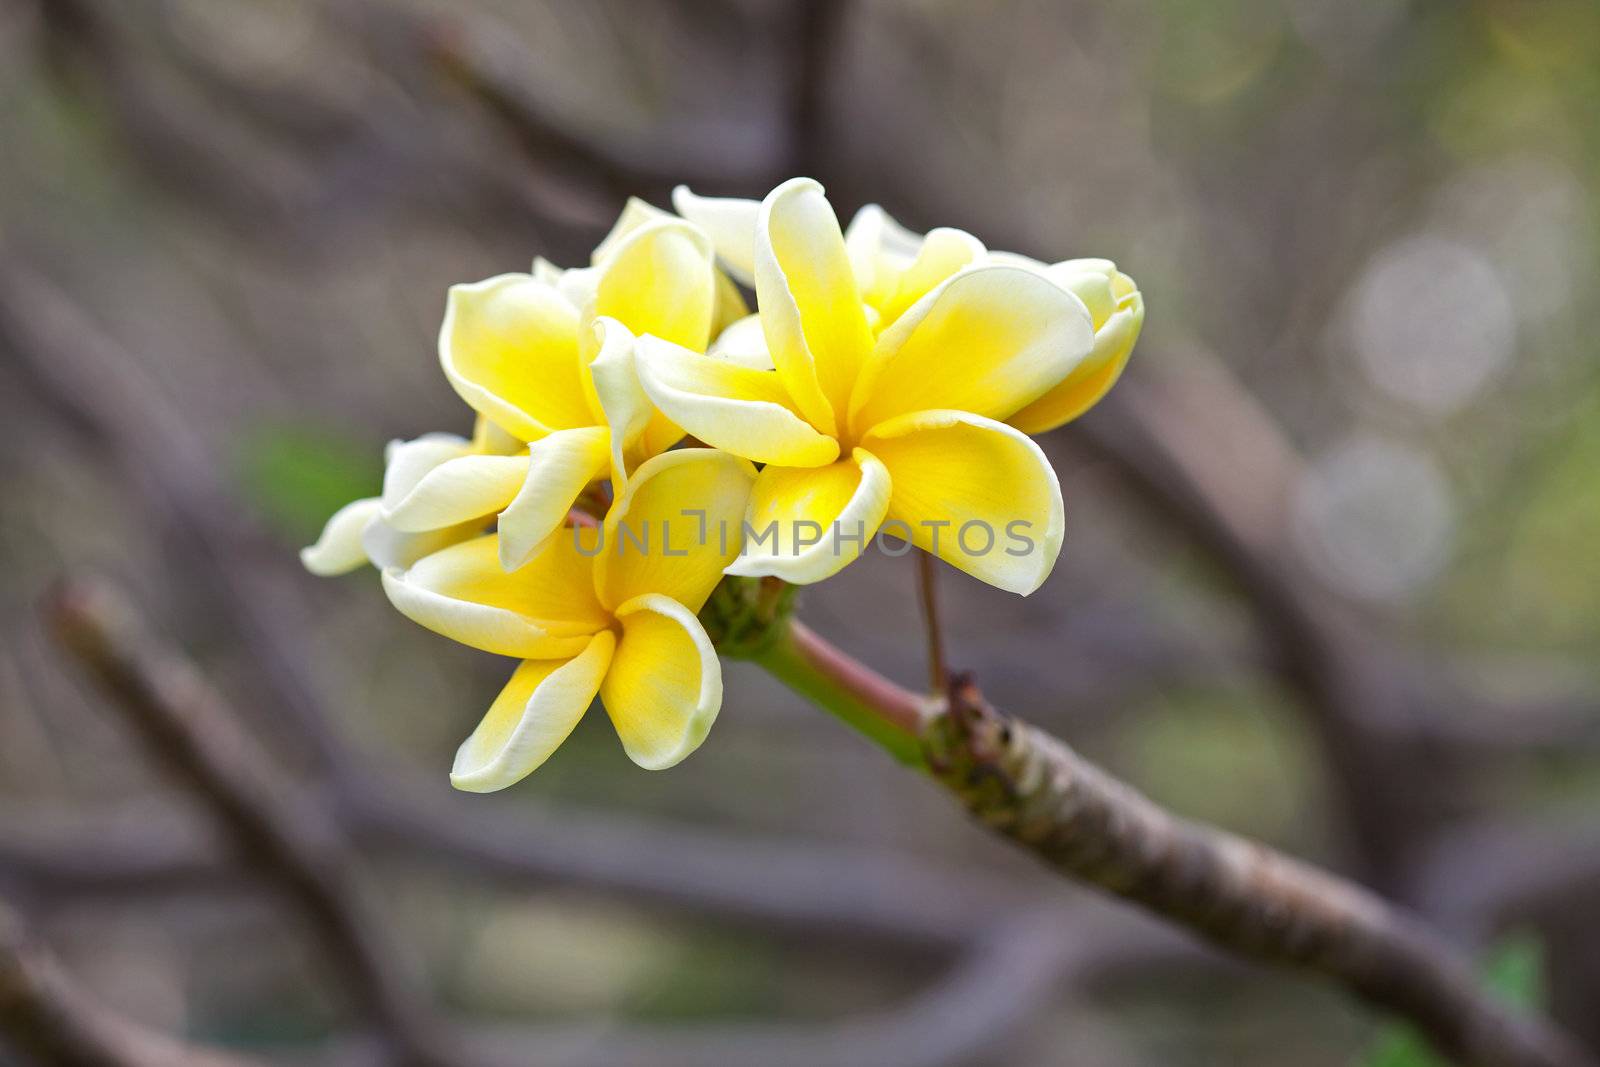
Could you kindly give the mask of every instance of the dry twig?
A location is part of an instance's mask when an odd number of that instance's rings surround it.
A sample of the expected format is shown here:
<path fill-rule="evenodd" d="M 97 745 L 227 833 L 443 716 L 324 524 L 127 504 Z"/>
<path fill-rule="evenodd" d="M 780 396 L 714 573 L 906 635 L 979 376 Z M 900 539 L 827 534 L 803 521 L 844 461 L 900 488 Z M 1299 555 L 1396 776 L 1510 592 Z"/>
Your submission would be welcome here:
<path fill-rule="evenodd" d="M 218 696 L 187 664 L 151 648 L 122 603 L 104 586 L 86 583 L 58 588 L 48 608 L 61 640 L 115 701 L 147 745 L 196 796 L 203 799 L 242 856 L 279 887 L 317 931 L 319 941 L 345 977 L 347 989 L 361 1012 L 410 1064 L 426 1067 L 451 1062 L 428 1012 L 409 980 L 410 969 L 384 936 L 355 881 L 348 848 L 336 820 L 273 770 L 271 761 L 229 715 Z"/>
<path fill-rule="evenodd" d="M 968 678 L 953 683 L 947 706 L 924 719 L 919 739 L 928 769 L 987 827 L 1015 841 L 1064 874 L 1128 900 L 1242 957 L 1319 974 L 1416 1025 L 1443 1053 L 1474 1067 L 1590 1067 L 1595 1061 L 1549 1021 L 1510 1010 L 1482 989 L 1469 966 L 1411 918 L 1360 887 L 1243 838 L 1176 818 L 1049 735 L 990 707 Z M 917 707 L 918 699 L 800 626 L 789 638 L 812 649 L 804 659 L 834 692 L 848 696 L 853 716 L 878 713 L 881 727 L 907 734 L 906 709 Z M 793 670 L 783 680 L 796 685 Z"/>
<path fill-rule="evenodd" d="M 18 1051 L 42 1063 L 70 1067 L 251 1067 L 252 1060 L 184 1043 L 144 1029 L 105 1008 L 77 984 L 12 911 L 0 903 L 0 1034 Z"/>

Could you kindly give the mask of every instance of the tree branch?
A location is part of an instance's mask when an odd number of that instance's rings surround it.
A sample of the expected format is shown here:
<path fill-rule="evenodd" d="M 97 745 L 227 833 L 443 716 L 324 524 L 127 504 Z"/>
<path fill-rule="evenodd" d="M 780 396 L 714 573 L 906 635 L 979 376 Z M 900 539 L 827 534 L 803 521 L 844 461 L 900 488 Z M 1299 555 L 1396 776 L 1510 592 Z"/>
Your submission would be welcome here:
<path fill-rule="evenodd" d="M 1517 1014 L 1489 996 L 1478 984 L 1470 967 L 1412 919 L 1360 887 L 1251 841 L 1176 818 L 1044 732 L 994 710 L 967 678 L 953 685 L 948 705 L 928 720 L 918 739 L 904 709 L 917 706 L 917 698 L 853 660 L 801 626 L 792 624 L 787 644 L 798 647 L 781 679 L 810 697 L 836 690 L 850 701 L 850 718 L 878 713 L 873 738 L 891 730 L 901 735 L 892 749 L 898 755 L 908 740 L 918 742 L 928 770 L 984 825 L 1032 852 L 1054 869 L 1146 909 L 1242 957 L 1330 977 L 1363 999 L 1413 1023 L 1445 1054 L 1474 1067 L 1592 1067 L 1594 1061 L 1549 1021 Z M 801 677 L 793 664 L 814 663 L 815 680 Z"/>
<path fill-rule="evenodd" d="M 64 971 L 55 957 L 36 941 L 16 914 L 0 903 L 0 1032 L 17 1050 L 43 1064 L 58 1064 L 73 1067 L 249 1067 L 255 1062 L 218 1051 L 186 1044 L 144 1029 L 101 1006 Z"/>
<path fill-rule="evenodd" d="M 155 755 L 209 808 L 244 858 L 272 880 L 312 923 L 361 1013 L 378 1028 L 406 1063 L 426 1067 L 449 1062 L 429 1014 L 408 979 L 409 969 L 383 936 L 354 880 L 337 820 L 310 804 L 306 794 L 273 773 L 271 761 L 226 713 L 217 694 L 185 663 L 148 648 L 126 606 L 105 586 L 85 583 L 58 588 L 47 607 L 62 643 L 95 677 Z"/>

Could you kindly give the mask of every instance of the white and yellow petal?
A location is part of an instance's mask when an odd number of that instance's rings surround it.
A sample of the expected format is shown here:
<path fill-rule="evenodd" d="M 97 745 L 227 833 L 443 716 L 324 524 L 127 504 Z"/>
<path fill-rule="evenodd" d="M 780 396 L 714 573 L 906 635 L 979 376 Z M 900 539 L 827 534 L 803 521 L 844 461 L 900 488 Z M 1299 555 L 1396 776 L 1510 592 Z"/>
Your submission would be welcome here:
<path fill-rule="evenodd" d="M 381 571 L 391 568 L 407 568 L 419 560 L 451 546 L 481 535 L 487 522 L 482 519 L 474 519 L 450 526 L 418 532 L 401 531 L 386 522 L 379 513 L 361 532 L 362 547 L 371 563 Z"/>
<path fill-rule="evenodd" d="M 715 308 L 715 284 L 712 246 L 701 230 L 685 221 L 664 215 L 638 226 L 619 240 L 600 264 L 593 310 L 595 315 L 611 317 L 623 323 L 635 334 L 649 334 L 700 352 L 709 344 Z"/>
<path fill-rule="evenodd" d="M 892 488 L 884 531 L 902 535 L 960 569 L 994 586 L 1027 596 L 1049 575 L 1060 549 L 1064 531 L 1064 508 L 1055 472 L 1035 442 L 1013 427 L 960 410 L 913 412 L 877 426 L 863 438 L 862 446 L 878 458 L 887 470 Z"/>
<path fill-rule="evenodd" d="M 859 209 L 845 230 L 844 239 L 861 295 L 870 304 L 879 304 L 889 297 L 898 283 L 899 274 L 916 258 L 924 237 L 904 227 L 891 217 L 879 204 L 868 204 Z"/>
<path fill-rule="evenodd" d="M 535 256 L 532 265 L 531 273 L 535 279 L 552 286 L 558 286 L 565 272 L 562 268 L 542 256 Z"/>
<path fill-rule="evenodd" d="M 578 349 L 578 311 L 556 288 L 527 274 L 509 274 L 450 288 L 439 344 L 441 365 L 450 384 L 468 405 L 516 437 L 529 442 L 555 429 L 594 424 L 597 420 L 586 393 L 585 374 Z"/>
<path fill-rule="evenodd" d="M 878 529 L 887 512 L 891 492 L 890 475 L 882 463 L 868 451 L 857 448 L 851 458 L 816 468 L 765 467 L 756 477 L 745 519 L 746 538 L 741 555 L 728 566 L 726 573 L 745 576 L 775 576 L 794 584 L 811 584 L 831 576 L 858 557 Z"/>
<path fill-rule="evenodd" d="M 507 432 L 495 424 L 491 420 L 480 414 L 476 416 L 470 447 L 471 452 L 489 455 L 513 455 L 524 451 L 526 443 Z"/>
<path fill-rule="evenodd" d="M 636 338 L 626 326 L 614 319 L 599 318 L 594 327 L 600 350 L 589 366 L 599 404 L 610 429 L 611 473 L 619 488 L 626 482 L 625 451 L 639 440 L 656 411 L 639 381 L 636 366 Z"/>
<path fill-rule="evenodd" d="M 424 434 L 410 440 L 391 440 L 385 447 L 385 464 L 382 494 L 387 505 L 397 502 L 412 490 L 425 476 L 442 463 L 475 453 L 474 443 L 455 434 L 436 432 Z M 514 451 L 521 451 L 521 442 Z"/>
<path fill-rule="evenodd" d="M 756 472 L 748 461 L 715 449 L 679 449 L 656 456 L 642 464 L 610 508 L 603 524 L 601 550 L 595 562 L 595 586 L 600 603 L 612 608 L 644 594 L 662 594 L 697 612 L 739 551 L 741 526 Z"/>
<path fill-rule="evenodd" d="M 629 196 L 611 229 L 596 247 L 591 256 L 591 264 L 597 267 L 610 257 L 623 240 L 646 224 L 671 217 L 668 212 L 662 210 L 637 197 Z"/>
<path fill-rule="evenodd" d="M 850 424 L 859 434 L 894 416 L 917 411 L 958 409 L 993 418 L 1006 418 L 1062 380 L 1093 348 L 1092 322 L 1081 300 L 1036 273 L 1015 267 L 984 266 L 957 274 L 926 295 L 880 335 L 872 360 L 857 383 L 851 403 Z"/>
<path fill-rule="evenodd" d="M 1141 294 L 1135 290 L 1118 298 L 1118 306 L 1096 330 L 1094 347 L 1090 355 L 1059 384 L 1009 418 L 1008 422 L 1027 433 L 1036 434 L 1051 430 L 1075 419 L 1092 407 L 1111 389 L 1125 369 L 1142 328 L 1144 317 L 1144 302 Z"/>
<path fill-rule="evenodd" d="M 508 574 L 500 565 L 498 537 L 491 534 L 456 544 L 422 558 L 409 567 L 391 567 L 384 570 L 383 588 L 400 613 L 434 632 L 485 651 L 522 658 L 554 658 L 579 653 L 590 635 L 608 626 L 610 618 L 594 594 L 592 561 L 578 542 L 579 530 L 571 536 L 551 537 L 541 552 L 521 568 Z"/>
<path fill-rule="evenodd" d="M 756 370 L 771 371 L 775 369 L 760 320 L 759 314 L 751 314 L 729 324 L 715 339 L 707 351 L 708 356 Z"/>
<path fill-rule="evenodd" d="M 755 269 L 758 304 L 773 362 L 797 408 L 819 431 L 835 433 L 848 407 L 852 386 L 873 348 L 873 339 L 837 219 L 818 182 L 798 177 L 780 185 L 763 201 L 756 231 Z"/>
<path fill-rule="evenodd" d="M 717 654 L 694 612 L 670 597 L 649 593 L 620 604 L 615 615 L 623 631 L 600 689 L 601 700 L 630 758 L 642 768 L 657 770 L 675 765 L 699 747 L 714 722 L 722 703 L 722 678 Z"/>
<path fill-rule="evenodd" d="M 653 403 L 667 418 L 704 443 L 757 462 L 811 467 L 828 463 L 838 456 L 838 444 L 832 437 L 820 432 L 800 414 L 776 372 L 759 370 L 701 354 L 647 336 L 638 338 L 635 351 L 639 381 Z"/>
<path fill-rule="evenodd" d="M 680 216 L 700 227 L 711 240 L 722 268 L 736 281 L 749 288 L 754 288 L 754 258 L 756 225 L 761 205 L 759 201 L 737 198 L 703 197 L 680 185 L 673 190 L 672 197 L 674 208 Z"/>
<path fill-rule="evenodd" d="M 386 483 L 383 513 L 383 520 L 400 532 L 417 533 L 458 524 L 499 512 L 515 498 L 528 473 L 528 455 L 501 456 L 472 454 L 450 459 L 432 468 L 404 493 L 390 494 Z"/>
<path fill-rule="evenodd" d="M 616 639 L 609 630 L 593 635 L 580 652 L 568 659 L 527 660 L 519 666 L 475 730 L 458 749 L 450 781 L 456 789 L 484 793 L 512 785 L 539 767 L 570 734 L 592 702 L 611 663 Z"/>
<path fill-rule="evenodd" d="M 340 508 L 329 518 L 315 543 L 301 550 L 300 559 L 307 570 L 315 575 L 325 577 L 343 574 L 365 565 L 369 560 L 362 538 L 366 527 L 380 516 L 381 499 L 374 497 L 356 500 Z"/>
<path fill-rule="evenodd" d="M 510 571 L 520 567 L 563 526 L 572 507 L 589 483 L 603 476 L 611 461 L 611 432 L 604 426 L 591 426 L 553 432 L 529 446 L 529 455 L 523 468 L 524 478 L 498 519 L 499 555 L 502 567 Z"/>
<path fill-rule="evenodd" d="M 875 303 L 881 329 L 894 322 L 919 300 L 937 286 L 960 271 L 982 262 L 987 254 L 984 245 L 973 235 L 957 229 L 940 227 L 930 231 L 922 241 L 913 260 L 901 270 L 892 274 L 892 287 Z"/>

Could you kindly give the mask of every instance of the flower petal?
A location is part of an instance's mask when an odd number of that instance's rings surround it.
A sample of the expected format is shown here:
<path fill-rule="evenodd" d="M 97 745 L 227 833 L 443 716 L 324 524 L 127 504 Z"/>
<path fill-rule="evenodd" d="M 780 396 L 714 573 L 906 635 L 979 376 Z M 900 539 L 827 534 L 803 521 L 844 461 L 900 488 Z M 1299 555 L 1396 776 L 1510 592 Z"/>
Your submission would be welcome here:
<path fill-rule="evenodd" d="M 611 506 L 603 525 L 600 555 L 595 562 L 595 586 L 602 604 L 613 607 L 645 594 L 662 594 L 676 600 L 697 612 L 740 547 L 740 527 L 756 472 L 747 461 L 714 449 L 680 449 L 661 454 L 643 463 Z"/>
<path fill-rule="evenodd" d="M 396 504 L 415 488 L 425 476 L 442 463 L 474 452 L 472 443 L 458 435 L 437 432 L 424 434 L 411 440 L 390 440 L 385 449 L 385 465 L 382 494 L 386 505 Z M 518 442 L 516 452 L 524 447 Z"/>
<path fill-rule="evenodd" d="M 470 447 L 473 452 L 492 455 L 513 455 L 521 452 L 527 447 L 525 443 L 503 430 L 486 417 L 480 414 L 476 418 Z"/>
<path fill-rule="evenodd" d="M 699 747 L 714 722 L 722 703 L 722 681 L 719 658 L 695 614 L 670 597 L 651 594 L 631 599 L 616 610 L 623 632 L 600 690 L 601 700 L 630 758 L 640 766 L 654 771 L 675 765 Z"/>
<path fill-rule="evenodd" d="M 625 449 L 636 443 L 657 412 L 639 382 L 636 367 L 636 338 L 626 326 L 612 318 L 599 318 L 594 326 L 601 349 L 589 366 L 598 400 L 610 428 L 611 474 L 618 489 L 626 483 Z"/>
<path fill-rule="evenodd" d="M 895 220 L 878 204 L 867 204 L 858 210 L 845 231 L 845 243 L 862 296 L 870 303 L 877 304 L 889 294 L 897 280 L 898 273 L 915 260 L 923 241 L 923 235 L 910 231 Z"/>
<path fill-rule="evenodd" d="M 775 370 L 758 314 L 752 314 L 732 322 L 720 333 L 707 350 L 707 355 L 756 370 L 770 371 Z"/>
<path fill-rule="evenodd" d="M 553 286 L 558 286 L 565 272 L 564 270 L 543 256 L 534 256 L 531 273 L 535 279 Z"/>
<path fill-rule="evenodd" d="M 383 519 L 398 531 L 412 533 L 442 528 L 498 512 L 514 499 L 528 474 L 528 459 L 525 454 L 518 456 L 467 455 L 445 461 L 428 472 L 409 491 L 392 503 L 385 497 Z"/>
<path fill-rule="evenodd" d="M 896 415 L 923 410 L 962 410 L 993 418 L 1006 418 L 1056 384 L 1093 348 L 1091 320 L 1081 300 L 1033 272 L 1015 267 L 984 266 L 955 275 L 926 295 L 881 334 L 871 361 L 857 384 L 851 403 L 851 425 L 859 434 Z"/>
<path fill-rule="evenodd" d="M 452 434 L 430 432 L 410 441 L 394 441 L 388 445 L 382 497 L 382 518 L 397 534 L 421 533 L 463 523 L 495 513 L 514 497 L 527 471 L 526 446 L 516 441 L 517 455 L 485 455 L 475 452 L 476 444 Z M 483 431 L 486 443 L 499 441 Z M 489 423 L 480 416 L 480 430 Z"/>
<path fill-rule="evenodd" d="M 719 268 L 715 272 L 715 309 L 713 323 L 713 334 L 719 333 L 732 323 L 747 316 L 751 313 L 743 293 L 726 272 Z"/>
<path fill-rule="evenodd" d="M 798 177 L 779 185 L 763 202 L 756 232 L 755 268 L 758 305 L 774 363 L 798 409 L 819 429 L 832 434 L 845 413 L 855 379 L 872 351 L 873 340 L 837 219 L 818 182 Z"/>
<path fill-rule="evenodd" d="M 754 288 L 754 256 L 756 224 L 761 205 L 759 201 L 736 198 L 702 197 L 681 185 L 672 191 L 673 206 L 679 215 L 698 226 L 708 235 L 724 270 L 737 282 L 749 288 Z"/>
<path fill-rule="evenodd" d="M 1093 351 L 1063 381 L 1006 420 L 1025 433 L 1036 434 L 1051 430 L 1075 419 L 1097 403 L 1120 378 L 1140 334 L 1144 318 L 1144 304 L 1141 294 L 1136 291 L 1120 299 L 1118 307 L 1096 331 Z"/>
<path fill-rule="evenodd" d="M 981 261 L 986 257 L 986 248 L 977 238 L 961 230 L 941 227 L 930 231 L 922 241 L 914 259 L 894 276 L 892 289 L 876 305 L 880 318 L 880 327 L 888 327 L 931 290 L 961 270 Z"/>
<path fill-rule="evenodd" d="M 490 652 L 522 658 L 549 658 L 577 654 L 592 634 L 607 627 L 611 620 L 594 596 L 592 561 L 580 549 L 579 530 L 574 535 L 550 538 L 544 550 L 515 572 L 506 573 L 500 565 L 497 535 L 480 536 L 429 555 L 407 568 L 392 567 L 384 570 L 383 585 L 391 601 L 400 612 L 421 625 L 454 640 Z"/>
<path fill-rule="evenodd" d="M 991 585 L 1027 596 L 1047 578 L 1059 552 L 1064 531 L 1064 511 L 1057 477 L 1038 445 L 1013 427 L 961 410 L 913 412 L 880 425 L 867 434 L 861 445 L 879 458 L 890 474 L 891 492 L 884 532 L 902 523 L 911 542 Z"/>
<path fill-rule="evenodd" d="M 380 512 L 361 532 L 361 545 L 372 564 L 381 571 L 392 567 L 405 568 L 434 553 L 482 534 L 486 524 L 484 519 L 473 519 L 456 525 L 420 532 L 406 532 L 398 530 L 383 520 Z"/>
<path fill-rule="evenodd" d="M 728 566 L 726 573 L 745 576 L 773 575 L 795 584 L 809 584 L 830 577 L 859 556 L 884 519 L 890 501 L 890 475 L 881 462 L 870 453 L 858 447 L 851 458 L 817 468 L 765 467 L 756 477 L 745 519 L 746 538 L 741 556 Z"/>
<path fill-rule="evenodd" d="M 627 237 L 645 225 L 658 220 L 672 217 L 668 213 L 637 197 L 629 196 L 611 229 L 596 247 L 591 256 L 591 264 L 597 266 L 607 259 Z"/>
<path fill-rule="evenodd" d="M 713 252 L 709 241 L 699 229 L 680 219 L 665 216 L 643 224 L 619 240 L 601 264 L 593 314 L 615 318 L 636 334 L 647 334 L 702 352 L 710 340 L 715 300 Z"/>
<path fill-rule="evenodd" d="M 647 336 L 637 339 L 636 365 L 641 385 L 663 415 L 706 444 L 758 462 L 807 467 L 831 462 L 839 454 L 836 440 L 819 432 L 798 413 L 776 372 L 760 371 L 696 353 Z"/>
<path fill-rule="evenodd" d="M 451 775 L 452 786 L 465 791 L 487 792 L 509 787 L 539 767 L 569 735 L 592 702 L 612 660 L 616 640 L 610 630 L 595 634 L 578 654 L 569 659 L 528 660 L 520 665 L 472 734 L 458 749 Z"/>
<path fill-rule="evenodd" d="M 356 500 L 337 510 L 327 521 L 316 543 L 300 550 L 300 559 L 307 570 L 314 575 L 325 577 L 340 575 L 359 568 L 368 562 L 368 555 L 362 543 L 362 534 L 369 523 L 378 518 L 381 508 L 381 500 L 375 497 Z"/>
<path fill-rule="evenodd" d="M 525 477 L 508 506 L 498 515 L 499 557 L 503 568 L 511 571 L 523 565 L 564 523 L 576 500 L 590 482 L 602 476 L 611 458 L 611 432 L 605 427 L 594 426 L 558 431 L 530 444 L 528 461 L 523 468 Z"/>
<path fill-rule="evenodd" d="M 468 405 L 524 441 L 534 440 L 552 430 L 593 424 L 597 421 L 586 397 L 578 343 L 578 312 L 553 286 L 524 274 L 509 274 L 450 288 L 439 344 L 441 365 L 452 386 Z"/>

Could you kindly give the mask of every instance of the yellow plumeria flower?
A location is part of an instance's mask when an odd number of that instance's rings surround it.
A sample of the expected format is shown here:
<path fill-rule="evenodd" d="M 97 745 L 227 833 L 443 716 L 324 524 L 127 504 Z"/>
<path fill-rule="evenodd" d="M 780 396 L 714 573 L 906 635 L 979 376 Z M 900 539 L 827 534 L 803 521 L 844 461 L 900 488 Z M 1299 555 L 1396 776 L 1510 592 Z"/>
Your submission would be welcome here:
<path fill-rule="evenodd" d="M 766 465 L 756 479 L 747 516 L 745 553 L 729 567 L 729 574 L 774 575 L 799 584 L 825 579 L 856 558 L 881 527 L 993 585 L 1024 594 L 1038 587 L 1053 566 L 1063 535 L 1063 507 L 1055 473 L 1031 438 L 1002 422 L 1062 380 L 1093 349 L 1092 323 L 1082 301 L 1037 273 L 1014 266 L 980 265 L 958 272 L 932 288 L 874 337 L 842 233 L 819 183 L 801 177 L 778 186 L 760 205 L 750 266 L 758 300 L 760 326 L 774 369 L 769 371 L 706 357 L 659 338 L 640 337 L 637 352 L 638 377 L 655 405 L 670 419 L 709 445 Z"/>
<path fill-rule="evenodd" d="M 356 502 L 337 513 L 303 559 L 317 573 L 338 573 L 371 558 L 381 566 L 411 562 L 418 550 L 453 542 L 497 517 L 503 567 L 518 567 L 556 530 L 587 486 L 608 476 L 621 484 L 629 468 L 671 446 L 683 433 L 655 410 L 635 380 L 632 333 L 648 331 L 703 352 L 721 327 L 747 311 L 737 290 L 714 266 L 712 247 L 699 228 L 634 199 L 592 257 L 591 267 L 564 271 L 538 259 L 531 274 L 509 274 L 451 288 L 439 342 L 441 365 L 452 387 L 479 415 L 480 430 L 471 441 L 436 433 L 391 448 L 382 497 Z M 363 550 L 363 541 L 379 546 L 379 557 Z"/>
<path fill-rule="evenodd" d="M 607 476 L 625 479 L 627 467 L 670 447 L 682 432 L 648 406 L 632 375 L 632 332 L 649 332 L 702 352 L 710 342 L 716 313 L 715 274 L 709 242 L 694 226 L 665 217 L 636 222 L 603 244 L 588 272 L 510 274 L 451 288 L 440 338 L 440 359 L 446 378 L 468 405 L 528 447 L 517 481 L 478 475 L 469 456 L 441 467 L 428 484 L 384 514 L 388 522 L 402 529 L 432 529 L 476 515 L 497 513 L 503 566 L 513 568 L 524 562 L 563 521 L 569 509 L 590 483 Z"/>
<path fill-rule="evenodd" d="M 552 539 L 523 567 L 509 574 L 501 568 L 497 534 L 456 543 L 409 566 L 386 569 L 383 586 L 396 609 L 423 626 L 474 647 L 524 660 L 456 756 L 451 778 L 457 788 L 478 792 L 506 788 L 538 767 L 565 740 L 598 693 L 629 757 L 648 770 L 673 766 L 700 746 L 721 707 L 722 683 L 718 657 L 696 615 L 739 549 L 738 533 L 755 473 L 747 461 L 709 449 L 678 449 L 643 462 L 611 507 L 600 529 L 569 527 Z"/>
<path fill-rule="evenodd" d="M 984 263 L 1018 266 L 1044 275 L 1083 300 L 1092 318 L 1096 338 L 1092 352 L 1047 393 L 1005 421 L 1032 435 L 1044 432 L 1077 418 L 1101 399 L 1120 377 L 1138 338 L 1144 320 L 1144 302 L 1135 282 L 1107 259 L 1073 259 L 1050 264 L 1009 252 L 988 252 L 979 239 L 958 229 L 938 228 L 922 236 L 902 226 L 878 205 L 869 204 L 856 213 L 844 234 L 850 261 L 874 329 L 881 332 L 930 290 L 959 271 Z M 674 206 L 682 216 L 701 225 L 711 238 L 724 267 L 740 277 L 752 271 L 759 201 L 701 197 L 680 186 L 673 193 Z"/>

